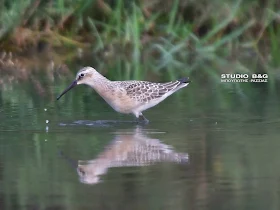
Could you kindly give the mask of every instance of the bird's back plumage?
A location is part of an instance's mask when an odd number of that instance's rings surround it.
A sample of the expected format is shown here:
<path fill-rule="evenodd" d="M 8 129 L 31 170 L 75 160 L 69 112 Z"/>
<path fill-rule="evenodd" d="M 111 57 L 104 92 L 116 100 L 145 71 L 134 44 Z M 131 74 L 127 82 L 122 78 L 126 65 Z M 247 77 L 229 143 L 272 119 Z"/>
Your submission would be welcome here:
<path fill-rule="evenodd" d="M 171 94 L 173 93 L 182 87 L 186 86 L 188 84 L 187 80 L 183 80 L 187 82 L 183 82 L 179 80 L 175 81 L 173 81 L 165 83 L 156 83 L 145 81 L 119 81 L 117 82 L 119 87 L 123 88 L 126 92 L 127 95 L 137 101 L 145 103 L 155 99 L 158 99 L 162 97 L 167 94 Z"/>

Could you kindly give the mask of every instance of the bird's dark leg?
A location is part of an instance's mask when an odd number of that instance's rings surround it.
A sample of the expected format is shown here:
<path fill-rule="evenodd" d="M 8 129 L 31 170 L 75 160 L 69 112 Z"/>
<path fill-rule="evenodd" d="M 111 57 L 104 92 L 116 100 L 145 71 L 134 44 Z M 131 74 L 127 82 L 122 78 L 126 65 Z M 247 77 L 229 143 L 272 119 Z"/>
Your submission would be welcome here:
<path fill-rule="evenodd" d="M 140 113 L 138 119 L 138 123 L 142 123 L 147 124 L 149 123 L 149 120 L 147 118 L 146 119 L 142 113 Z"/>

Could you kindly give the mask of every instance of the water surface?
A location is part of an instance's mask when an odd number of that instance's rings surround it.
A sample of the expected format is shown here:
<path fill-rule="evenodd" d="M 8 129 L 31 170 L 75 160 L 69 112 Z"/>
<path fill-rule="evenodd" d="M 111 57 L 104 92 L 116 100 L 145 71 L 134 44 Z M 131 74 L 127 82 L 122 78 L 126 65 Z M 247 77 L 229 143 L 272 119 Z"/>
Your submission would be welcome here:
<path fill-rule="evenodd" d="M 78 87 L 70 92 L 57 102 L 54 97 L 62 90 L 57 88 L 60 81 L 51 83 L 49 96 L 41 95 L 29 88 L 26 83 L 12 85 L 13 90 L 1 89 L 0 112 L 0 209 L 120 209 L 227 209 L 279 209 L 280 185 L 280 152 L 279 131 L 280 127 L 279 94 L 270 93 L 265 86 L 253 88 L 241 94 L 236 94 L 236 90 L 225 88 L 221 96 L 218 87 L 211 83 L 200 85 L 193 84 L 170 97 L 161 104 L 144 113 L 151 123 L 143 127 L 134 122 L 133 116 L 115 113 L 101 98 L 84 86 Z"/>

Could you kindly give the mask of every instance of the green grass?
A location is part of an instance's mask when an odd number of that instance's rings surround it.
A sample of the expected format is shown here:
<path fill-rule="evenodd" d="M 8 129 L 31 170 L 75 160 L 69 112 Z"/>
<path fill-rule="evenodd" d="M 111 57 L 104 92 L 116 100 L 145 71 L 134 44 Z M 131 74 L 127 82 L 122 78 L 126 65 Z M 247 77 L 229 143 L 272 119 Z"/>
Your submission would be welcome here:
<path fill-rule="evenodd" d="M 10 1 L 6 0 L 0 4 L 0 45 L 3 50 L 17 52 L 27 51 L 42 40 L 54 46 L 63 48 L 68 45 L 74 49 L 88 47 L 96 54 L 101 54 L 99 60 L 109 59 L 113 64 L 119 61 L 113 61 L 119 56 L 130 62 L 124 66 L 126 78 L 142 79 L 151 71 L 155 74 L 166 72 L 172 79 L 183 73 L 190 73 L 195 70 L 199 63 L 215 62 L 222 63 L 233 57 L 237 60 L 242 59 L 242 54 L 248 51 L 255 55 L 250 59 L 261 59 L 267 72 L 279 65 L 279 39 L 280 31 L 277 23 L 280 13 L 280 7 L 276 0 L 270 0 L 262 1 L 258 0 L 220 1 L 215 0 L 209 1 L 190 2 L 187 4 L 182 0 L 148 3 L 142 0 L 120 0 L 116 1 L 102 0 L 61 0 L 48 2 L 32 0 L 25 0 L 18 2 L 14 0 Z"/>

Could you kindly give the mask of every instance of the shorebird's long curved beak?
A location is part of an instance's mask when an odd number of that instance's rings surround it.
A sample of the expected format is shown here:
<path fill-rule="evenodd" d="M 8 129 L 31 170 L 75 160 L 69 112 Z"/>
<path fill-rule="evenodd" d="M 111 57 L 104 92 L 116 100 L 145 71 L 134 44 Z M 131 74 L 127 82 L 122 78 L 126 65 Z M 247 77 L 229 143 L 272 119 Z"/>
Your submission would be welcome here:
<path fill-rule="evenodd" d="M 76 86 L 77 84 L 77 80 L 74 80 L 71 85 L 64 90 L 57 98 L 58 101 L 64 94 L 65 94 L 70 90 Z"/>

